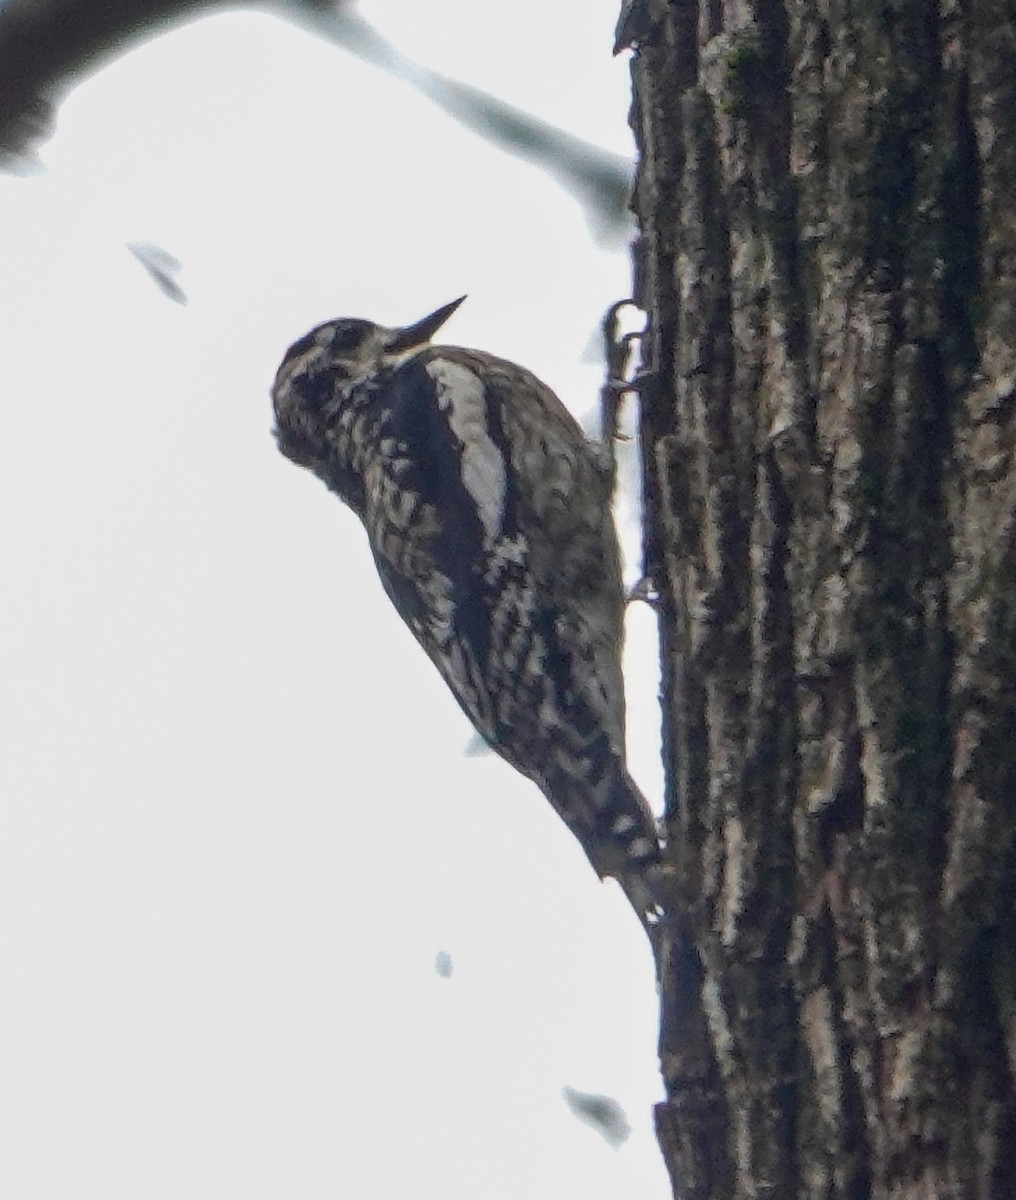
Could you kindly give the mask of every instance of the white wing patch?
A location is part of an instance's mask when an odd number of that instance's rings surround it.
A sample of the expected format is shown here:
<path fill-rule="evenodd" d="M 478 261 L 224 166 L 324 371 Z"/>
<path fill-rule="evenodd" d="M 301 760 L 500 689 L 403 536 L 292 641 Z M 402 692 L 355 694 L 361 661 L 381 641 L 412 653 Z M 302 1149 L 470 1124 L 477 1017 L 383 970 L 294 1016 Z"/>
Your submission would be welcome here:
<path fill-rule="evenodd" d="M 502 529 L 506 488 L 506 471 L 503 456 L 489 434 L 486 423 L 486 406 L 483 382 L 470 369 L 456 363 L 435 359 L 427 363 L 426 370 L 436 384 L 439 408 L 449 413 L 449 424 L 462 446 L 461 472 L 463 485 L 476 504 L 479 516 L 489 541 L 494 541 Z"/>

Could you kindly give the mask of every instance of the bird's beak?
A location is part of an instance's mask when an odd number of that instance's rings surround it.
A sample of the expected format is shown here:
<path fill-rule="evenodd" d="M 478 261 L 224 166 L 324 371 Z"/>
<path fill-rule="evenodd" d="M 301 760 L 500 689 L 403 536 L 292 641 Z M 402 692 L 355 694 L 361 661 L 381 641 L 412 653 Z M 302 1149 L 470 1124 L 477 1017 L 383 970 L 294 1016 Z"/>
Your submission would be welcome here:
<path fill-rule="evenodd" d="M 428 342 L 438 330 L 450 317 L 467 297 L 463 296 L 440 308 L 413 324 L 393 331 L 385 344 L 385 351 L 389 353 L 406 351 Z"/>

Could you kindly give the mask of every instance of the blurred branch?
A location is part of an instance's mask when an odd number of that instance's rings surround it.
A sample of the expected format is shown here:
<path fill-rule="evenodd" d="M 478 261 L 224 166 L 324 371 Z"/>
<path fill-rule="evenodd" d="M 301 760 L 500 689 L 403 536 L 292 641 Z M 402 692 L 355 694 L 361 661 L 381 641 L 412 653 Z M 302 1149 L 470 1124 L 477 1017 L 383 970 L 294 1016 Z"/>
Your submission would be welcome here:
<path fill-rule="evenodd" d="M 454 119 L 491 143 L 545 171 L 578 200 L 595 238 L 626 238 L 631 224 L 627 208 L 632 170 L 629 161 L 561 130 L 474 87 L 443 76 L 406 58 L 342 0 L 278 0 L 268 4 L 230 0 L 0 0 L 0 168 L 30 159 L 35 144 L 49 133 L 56 107 L 81 76 L 182 19 L 215 10 L 266 8 L 407 82 Z"/>
<path fill-rule="evenodd" d="M 79 76 L 152 34 L 163 26 L 204 9 L 226 7 L 225 0 L 0 0 L 0 166 L 9 166 L 32 157 L 34 144 L 50 132 L 56 106 Z"/>
<path fill-rule="evenodd" d="M 630 161 L 545 122 L 478 89 L 425 68 L 404 56 L 359 14 L 347 8 L 323 5 L 296 16 L 300 24 L 410 84 L 454 119 L 504 151 L 530 162 L 547 173 L 580 202 L 593 235 L 598 239 L 628 238 L 631 222 L 628 210 L 632 173 Z"/>

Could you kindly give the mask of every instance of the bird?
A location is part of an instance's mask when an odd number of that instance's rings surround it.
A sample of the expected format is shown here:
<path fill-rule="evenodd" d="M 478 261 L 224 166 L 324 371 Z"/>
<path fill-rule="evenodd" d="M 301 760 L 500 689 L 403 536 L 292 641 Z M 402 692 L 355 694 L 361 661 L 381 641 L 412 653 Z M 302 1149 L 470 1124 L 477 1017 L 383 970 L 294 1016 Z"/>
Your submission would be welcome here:
<path fill-rule="evenodd" d="M 325 321 L 294 342 L 284 354 L 272 388 L 276 444 L 286 458 L 316 474 L 357 516 L 364 526 L 383 589 L 484 741 L 516 770 L 535 783 L 577 839 L 597 874 L 616 879 L 647 928 L 657 908 L 651 876 L 660 860 L 661 846 L 655 818 L 626 765 L 624 688 L 621 664 L 625 606 L 619 550 L 611 509 L 612 455 L 590 440 L 555 393 L 526 368 L 487 352 L 431 342 L 466 297 L 460 297 L 409 325 L 389 327 L 354 317 Z"/>

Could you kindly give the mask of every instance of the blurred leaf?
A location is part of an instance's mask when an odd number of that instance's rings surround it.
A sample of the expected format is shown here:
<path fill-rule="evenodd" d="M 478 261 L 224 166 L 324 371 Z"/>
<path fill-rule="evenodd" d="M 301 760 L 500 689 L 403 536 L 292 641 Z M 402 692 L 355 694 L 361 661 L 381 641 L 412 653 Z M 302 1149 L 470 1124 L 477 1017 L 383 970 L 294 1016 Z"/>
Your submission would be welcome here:
<path fill-rule="evenodd" d="M 165 295 L 172 300 L 186 306 L 187 300 L 186 294 L 173 277 L 181 267 L 179 260 L 158 246 L 145 242 L 133 242 L 126 245 L 129 250 L 145 268 L 149 275 Z"/>
<path fill-rule="evenodd" d="M 581 1092 L 566 1086 L 562 1090 L 563 1098 L 574 1115 L 599 1133 L 612 1147 L 616 1148 L 623 1144 L 630 1135 L 631 1130 L 624 1111 L 620 1104 L 612 1098 L 604 1095 Z"/>

